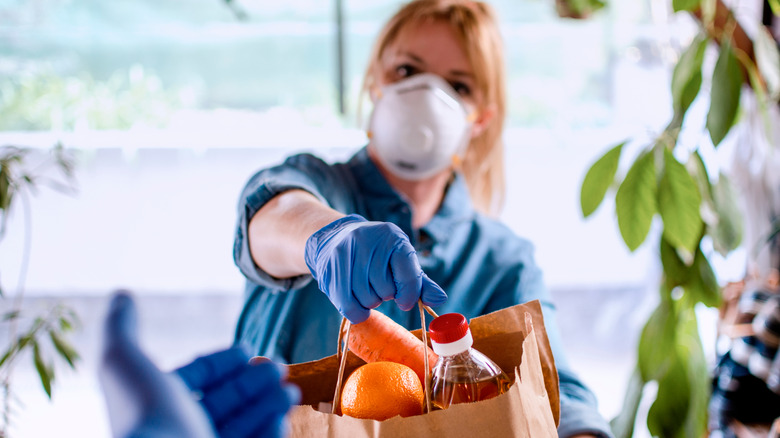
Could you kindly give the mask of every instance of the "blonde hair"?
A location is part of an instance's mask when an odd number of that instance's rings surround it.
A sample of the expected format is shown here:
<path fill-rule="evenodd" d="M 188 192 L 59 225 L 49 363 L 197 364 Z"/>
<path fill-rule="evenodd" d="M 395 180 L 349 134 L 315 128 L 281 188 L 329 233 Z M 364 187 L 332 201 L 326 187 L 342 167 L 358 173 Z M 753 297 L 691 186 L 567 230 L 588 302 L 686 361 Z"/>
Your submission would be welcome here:
<path fill-rule="evenodd" d="M 495 14 L 490 6 L 479 1 L 457 0 L 415 0 L 406 4 L 386 23 L 373 47 L 363 84 L 363 92 L 368 93 L 381 71 L 380 61 L 385 49 L 395 41 L 400 33 L 409 26 L 434 21 L 442 21 L 450 24 L 460 39 L 472 68 L 476 87 L 481 91 L 484 100 L 477 109 L 484 112 L 490 105 L 495 114 L 485 130 L 471 140 L 460 166 L 476 209 L 485 214 L 495 216 L 499 213 L 503 204 L 505 192 L 504 160 L 502 137 L 506 108 L 505 85 L 505 72 L 503 56 L 503 45 Z"/>

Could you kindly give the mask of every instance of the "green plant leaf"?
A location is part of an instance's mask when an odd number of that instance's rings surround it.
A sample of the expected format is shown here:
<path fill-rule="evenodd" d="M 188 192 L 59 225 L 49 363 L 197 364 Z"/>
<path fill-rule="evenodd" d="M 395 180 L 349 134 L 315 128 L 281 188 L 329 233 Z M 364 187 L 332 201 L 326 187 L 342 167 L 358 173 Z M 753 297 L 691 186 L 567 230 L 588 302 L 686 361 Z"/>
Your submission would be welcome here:
<path fill-rule="evenodd" d="M 694 303 L 700 302 L 709 307 L 719 307 L 721 300 L 720 287 L 713 270 L 708 260 L 699 248 L 695 255 L 693 265 L 690 270 L 691 274 L 690 279 L 683 287 L 689 294 L 691 299 Z"/>
<path fill-rule="evenodd" d="M 28 333 L 18 338 L 16 344 L 18 345 L 18 349 L 21 350 L 25 349 L 34 340 L 33 333 Z"/>
<path fill-rule="evenodd" d="M 772 11 L 775 16 L 780 16 L 780 0 L 768 0 L 768 2 Z"/>
<path fill-rule="evenodd" d="M 647 421 L 648 429 L 653 436 L 662 437 L 683 437 L 683 427 L 687 418 L 691 401 L 691 386 L 689 368 L 685 357 L 681 357 L 675 347 L 665 353 L 669 356 L 669 366 L 658 380 L 658 389 L 656 397 L 648 412 Z"/>
<path fill-rule="evenodd" d="M 767 109 L 769 97 L 765 88 L 765 83 L 761 77 L 757 65 L 751 61 L 743 64 L 748 82 L 755 99 L 755 103 L 758 110 L 769 127 L 770 120 Z"/>
<path fill-rule="evenodd" d="M 32 345 L 33 351 L 33 356 L 34 364 L 45 392 L 51 400 L 51 383 L 53 379 L 53 370 L 46 366 L 45 364 L 37 341 L 33 341 Z"/>
<path fill-rule="evenodd" d="M 703 224 L 699 210 L 701 203 L 701 197 L 696 183 L 682 164 L 678 162 L 670 150 L 664 147 L 664 168 L 658 188 L 658 209 L 664 225 L 663 237 L 673 246 L 683 248 L 693 253 L 699 241 Z"/>
<path fill-rule="evenodd" d="M 724 257 L 729 253 L 737 248 L 742 243 L 743 227 L 743 218 L 739 203 L 738 196 L 734 187 L 729 179 L 725 174 L 721 173 L 716 183 L 713 187 L 713 205 L 717 218 L 717 222 L 712 226 L 708 227 L 708 233 L 712 239 L 714 249 Z"/>
<path fill-rule="evenodd" d="M 584 179 L 581 188 L 581 196 L 580 198 L 583 217 L 587 217 L 595 211 L 601 203 L 608 189 L 614 181 L 618 166 L 621 153 L 625 142 L 623 142 L 612 148 L 591 166 Z"/>
<path fill-rule="evenodd" d="M 674 69 L 671 83 L 671 87 L 673 102 L 673 108 L 676 114 L 684 115 L 687 110 L 698 94 L 700 90 L 702 82 L 702 64 L 708 39 L 701 35 L 697 35 L 686 50 L 682 53 L 680 58 Z M 699 0 L 693 0 L 697 5 Z"/>
<path fill-rule="evenodd" d="M 618 415 L 610 421 L 610 428 L 616 438 L 631 438 L 634 434 L 634 427 L 645 384 L 637 366 L 634 370 L 629 381 L 621 411 Z"/>
<path fill-rule="evenodd" d="M 692 176 L 699 184 L 699 189 L 700 193 L 704 199 L 712 199 L 712 190 L 708 173 L 702 157 L 698 150 L 695 150 L 691 155 L 688 165 L 689 170 Z"/>
<path fill-rule="evenodd" d="M 5 167 L 0 168 L 0 169 L 0 210 L 6 211 L 10 206 L 13 198 L 14 192 L 14 187 L 11 183 L 11 176 Z"/>
<path fill-rule="evenodd" d="M 59 321 L 59 324 L 60 330 L 65 331 L 69 331 L 73 329 L 73 325 L 72 324 L 68 319 L 64 317 L 60 317 L 58 321 Z"/>
<path fill-rule="evenodd" d="M 677 318 L 674 303 L 670 300 L 666 299 L 661 301 L 648 320 L 640 335 L 637 360 L 642 380 L 646 382 L 657 379 L 665 373 L 669 363 L 669 352 L 674 349 L 676 338 Z"/>
<path fill-rule="evenodd" d="M 660 240 L 660 256 L 667 286 L 670 290 L 677 286 L 685 284 L 689 281 L 690 275 L 690 269 L 679 256 L 674 248 L 663 236 Z"/>
<path fill-rule="evenodd" d="M 601 9 L 607 5 L 603 0 L 562 0 L 556 3 L 556 8 L 560 17 L 579 19 L 584 19 L 589 17 L 593 13 Z"/>
<path fill-rule="evenodd" d="M 67 178 L 74 178 L 75 162 L 75 157 L 64 148 L 62 142 L 58 142 L 52 149 L 51 151 L 54 156 L 55 163 L 56 163 L 58 168 L 61 169 L 64 174 Z"/>
<path fill-rule="evenodd" d="M 21 316 L 21 311 L 17 310 L 13 310 L 3 314 L 2 321 L 8 321 L 19 318 L 20 314 Z"/>
<path fill-rule="evenodd" d="M 672 3 L 674 12 L 687 11 L 692 11 L 699 6 L 700 0 L 673 0 Z"/>
<path fill-rule="evenodd" d="M 61 331 L 65 332 L 73 330 L 80 327 L 81 322 L 79 317 L 76 311 L 69 307 L 64 307 L 61 309 L 60 322 Z"/>
<path fill-rule="evenodd" d="M 49 330 L 49 337 L 57 352 L 67 361 L 71 368 L 76 368 L 76 363 L 79 359 L 79 355 L 70 343 L 64 339 L 61 335 L 53 330 Z"/>
<path fill-rule="evenodd" d="M 63 358 L 67 361 L 71 368 L 75 369 L 75 365 L 76 361 L 80 358 L 77 352 L 66 340 L 61 337 L 61 335 L 53 330 L 49 330 L 49 335 L 53 345 L 55 346 L 55 348 Z"/>
<path fill-rule="evenodd" d="M 639 247 L 649 232 L 653 217 L 657 211 L 656 196 L 657 185 L 654 158 L 651 153 L 643 152 L 636 160 L 629 170 L 624 180 L 618 189 L 616 196 L 616 210 L 619 228 L 624 241 L 632 252 Z"/>
<path fill-rule="evenodd" d="M 690 156 L 686 166 L 692 178 L 696 181 L 702 200 L 700 212 L 703 221 L 707 227 L 714 226 L 717 222 L 717 215 L 714 201 L 713 200 L 713 190 L 707 170 L 700 153 L 697 149 Z"/>
<path fill-rule="evenodd" d="M 743 82 L 743 74 L 738 61 L 730 46 L 727 42 L 721 46 L 720 53 L 712 74 L 712 84 L 710 108 L 707 115 L 706 126 L 709 132 L 713 145 L 718 146 L 734 124 L 739 106 L 741 89 Z"/>
<path fill-rule="evenodd" d="M 20 343 L 16 342 L 9 346 L 9 347 L 0 359 L 0 370 L 4 364 L 8 361 L 10 357 L 14 355 L 19 349 L 19 344 Z"/>
<path fill-rule="evenodd" d="M 718 1 L 716 0 L 702 0 L 700 3 L 701 23 L 705 26 L 704 27 L 709 29 L 713 28 L 715 19 Z"/>
<path fill-rule="evenodd" d="M 776 101 L 780 96 L 780 49 L 766 26 L 758 26 L 754 41 L 755 54 L 757 67 L 766 84 L 768 93 L 771 99 Z"/>
<path fill-rule="evenodd" d="M 713 195 L 713 188 L 707 170 L 700 153 L 698 150 L 691 155 L 686 167 L 698 185 L 699 191 L 702 198 L 700 212 L 700 214 L 706 230 L 706 234 L 711 236 L 714 241 L 717 237 L 713 234 L 720 221 L 718 210 Z M 690 254 L 691 258 L 690 262 L 692 262 L 693 254 Z M 725 226 L 725 224 L 720 225 Z"/>
<path fill-rule="evenodd" d="M 710 398 L 710 378 L 709 367 L 707 363 L 701 341 L 696 317 L 695 308 L 691 307 L 684 312 L 678 335 L 678 347 L 681 357 L 687 362 L 690 382 L 690 405 L 685 424 L 685 437 L 701 437 L 706 435 L 707 410 Z"/>

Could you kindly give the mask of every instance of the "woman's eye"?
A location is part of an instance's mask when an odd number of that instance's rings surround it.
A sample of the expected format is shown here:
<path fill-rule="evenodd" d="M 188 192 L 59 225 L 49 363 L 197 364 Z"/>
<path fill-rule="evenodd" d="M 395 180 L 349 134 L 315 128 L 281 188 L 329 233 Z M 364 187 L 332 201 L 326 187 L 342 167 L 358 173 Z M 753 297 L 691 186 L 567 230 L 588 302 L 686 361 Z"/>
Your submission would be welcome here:
<path fill-rule="evenodd" d="M 413 66 L 409 64 L 402 64 L 396 68 L 396 73 L 399 78 L 404 78 L 409 77 L 418 73 L 419 71 Z"/>
<path fill-rule="evenodd" d="M 470 96 L 471 94 L 471 90 L 469 86 L 461 82 L 452 82 L 454 83 L 450 83 L 450 84 L 455 91 L 460 95 L 465 97 L 466 96 Z"/>

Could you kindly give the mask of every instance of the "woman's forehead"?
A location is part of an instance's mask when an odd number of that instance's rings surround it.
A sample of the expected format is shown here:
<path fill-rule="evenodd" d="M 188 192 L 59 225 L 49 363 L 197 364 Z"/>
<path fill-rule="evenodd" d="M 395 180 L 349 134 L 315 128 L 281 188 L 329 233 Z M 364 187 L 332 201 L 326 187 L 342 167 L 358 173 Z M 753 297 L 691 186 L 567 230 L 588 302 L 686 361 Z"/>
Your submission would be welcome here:
<path fill-rule="evenodd" d="M 434 64 L 447 64 L 450 68 L 460 70 L 471 70 L 470 65 L 466 51 L 455 29 L 448 22 L 441 20 L 427 20 L 409 23 L 400 28 L 394 39 L 386 46 L 384 55 L 414 55 Z"/>

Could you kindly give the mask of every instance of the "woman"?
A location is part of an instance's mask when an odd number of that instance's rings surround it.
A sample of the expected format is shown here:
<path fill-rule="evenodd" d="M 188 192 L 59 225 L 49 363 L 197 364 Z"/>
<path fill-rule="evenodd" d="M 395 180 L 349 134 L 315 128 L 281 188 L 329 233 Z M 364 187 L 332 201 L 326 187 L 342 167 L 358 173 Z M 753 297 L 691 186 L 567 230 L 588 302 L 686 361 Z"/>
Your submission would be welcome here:
<path fill-rule="evenodd" d="M 406 5 L 386 24 L 375 45 L 363 86 L 375 104 L 369 125 L 369 144 L 344 163 L 330 164 L 307 154 L 292 156 L 281 165 L 255 173 L 242 192 L 233 257 L 247 279 L 246 302 L 237 327 L 236 342 L 249 344 L 254 352 L 280 362 L 302 362 L 334 354 L 341 315 L 356 323 L 366 320 L 370 309 L 375 307 L 409 329 L 420 328 L 419 312 L 410 312 L 418 300 L 435 308 L 438 313 L 458 312 L 470 318 L 523 302 L 540 299 L 560 378 L 562 407 L 560 436 L 610 436 L 606 422 L 598 415 L 593 394 L 569 371 L 555 326 L 554 308 L 533 258 L 533 246 L 488 216 L 497 211 L 503 196 L 503 154 L 500 140 L 505 112 L 504 73 L 501 39 L 492 9 L 480 2 L 451 0 L 419 0 Z"/>

